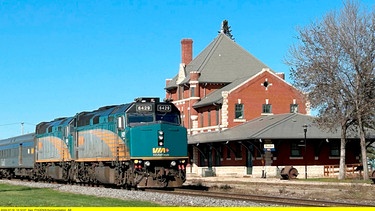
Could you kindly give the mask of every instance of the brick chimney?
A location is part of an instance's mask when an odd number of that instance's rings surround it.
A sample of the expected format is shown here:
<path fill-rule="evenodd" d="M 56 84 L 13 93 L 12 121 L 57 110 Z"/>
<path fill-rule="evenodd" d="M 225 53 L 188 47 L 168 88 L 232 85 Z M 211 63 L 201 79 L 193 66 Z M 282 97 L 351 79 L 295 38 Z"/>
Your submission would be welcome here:
<path fill-rule="evenodd" d="M 282 72 L 278 72 L 280 73 L 276 73 L 277 76 L 284 80 L 285 80 L 285 74 Z"/>
<path fill-rule="evenodd" d="M 188 65 L 192 60 L 192 46 L 193 40 L 191 39 L 182 39 L 181 42 L 181 48 L 182 52 L 181 57 L 182 55 L 182 61 L 180 61 L 186 65 Z"/>

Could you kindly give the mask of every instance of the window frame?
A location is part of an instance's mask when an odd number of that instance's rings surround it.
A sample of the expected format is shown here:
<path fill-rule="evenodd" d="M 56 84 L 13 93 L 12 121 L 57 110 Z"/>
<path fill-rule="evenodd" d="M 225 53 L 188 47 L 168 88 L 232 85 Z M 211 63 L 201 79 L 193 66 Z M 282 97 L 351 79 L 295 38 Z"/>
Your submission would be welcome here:
<path fill-rule="evenodd" d="M 297 157 L 302 157 L 302 151 L 300 145 L 299 147 L 299 142 L 291 142 L 290 147 L 290 157 L 294 158 Z"/>
<path fill-rule="evenodd" d="M 330 141 L 329 148 L 329 156 L 332 157 L 340 157 L 340 144 L 337 142 Z"/>
<path fill-rule="evenodd" d="M 299 108 L 298 104 L 290 104 L 290 113 L 298 113 L 299 112 Z"/>
<path fill-rule="evenodd" d="M 272 112 L 272 104 L 263 104 L 262 107 L 262 113 L 267 114 L 271 114 Z"/>
<path fill-rule="evenodd" d="M 244 119 L 244 104 L 242 103 L 236 103 L 235 106 L 235 119 Z M 240 106 L 240 110 L 239 108 Z M 241 115 L 238 115 L 239 114 Z"/>

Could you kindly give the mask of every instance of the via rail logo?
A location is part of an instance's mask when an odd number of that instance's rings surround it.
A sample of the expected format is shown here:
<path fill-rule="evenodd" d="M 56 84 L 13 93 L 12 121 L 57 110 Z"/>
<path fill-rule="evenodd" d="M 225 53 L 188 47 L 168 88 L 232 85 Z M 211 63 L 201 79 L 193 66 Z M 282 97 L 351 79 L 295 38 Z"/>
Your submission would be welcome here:
<path fill-rule="evenodd" d="M 158 148 L 152 148 L 153 157 L 154 156 L 169 156 L 169 149 L 167 148 L 160 147 Z"/>

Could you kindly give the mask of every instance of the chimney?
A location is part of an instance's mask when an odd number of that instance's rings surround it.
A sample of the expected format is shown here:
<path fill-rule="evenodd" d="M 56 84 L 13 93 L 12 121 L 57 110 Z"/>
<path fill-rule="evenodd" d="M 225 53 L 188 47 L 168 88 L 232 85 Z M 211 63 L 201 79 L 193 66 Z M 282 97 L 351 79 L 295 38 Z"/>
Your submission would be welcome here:
<path fill-rule="evenodd" d="M 193 40 L 191 39 L 182 39 L 181 42 L 182 57 L 182 61 L 180 61 L 186 65 L 188 65 L 192 60 L 192 46 Z"/>
<path fill-rule="evenodd" d="M 277 76 L 284 80 L 285 80 L 285 74 L 282 72 L 278 73 L 276 73 Z"/>

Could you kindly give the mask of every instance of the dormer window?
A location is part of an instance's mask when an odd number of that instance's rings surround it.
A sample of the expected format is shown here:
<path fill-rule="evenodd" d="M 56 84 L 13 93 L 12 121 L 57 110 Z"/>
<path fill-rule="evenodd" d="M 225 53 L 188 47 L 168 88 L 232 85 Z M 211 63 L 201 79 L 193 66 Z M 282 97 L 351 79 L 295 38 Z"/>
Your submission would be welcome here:
<path fill-rule="evenodd" d="M 263 104 L 262 107 L 262 113 L 272 113 L 272 105 L 270 104 Z"/>
<path fill-rule="evenodd" d="M 244 117 L 244 112 L 243 110 L 244 106 L 241 102 L 240 104 L 235 104 L 235 119 L 243 119 Z"/>
<path fill-rule="evenodd" d="M 291 104 L 290 107 L 290 113 L 298 113 L 298 104 Z"/>

